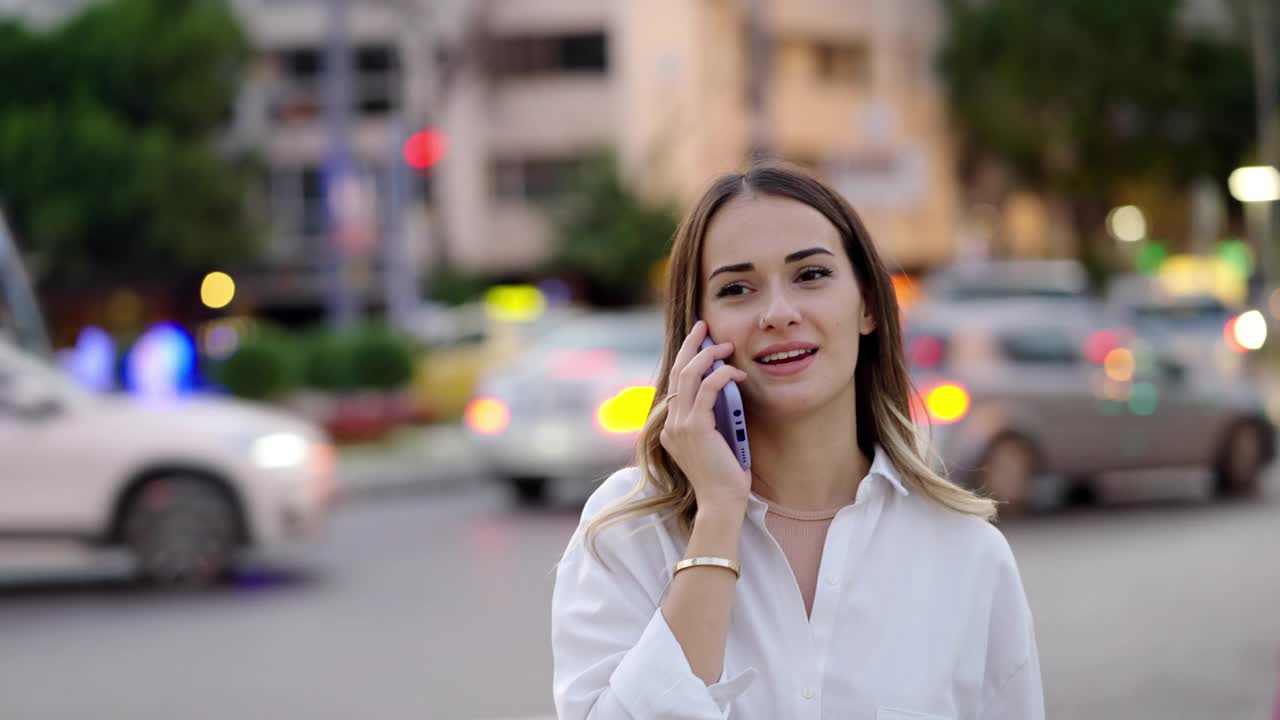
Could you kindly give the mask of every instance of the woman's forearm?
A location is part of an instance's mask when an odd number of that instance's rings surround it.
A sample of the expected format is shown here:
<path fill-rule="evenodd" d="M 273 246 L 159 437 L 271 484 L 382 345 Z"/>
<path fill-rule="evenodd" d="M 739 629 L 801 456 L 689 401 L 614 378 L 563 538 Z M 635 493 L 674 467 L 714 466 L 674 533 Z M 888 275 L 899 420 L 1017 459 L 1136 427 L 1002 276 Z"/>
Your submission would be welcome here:
<path fill-rule="evenodd" d="M 718 682 L 722 673 L 727 638 L 737 578 L 730 570 L 712 566 L 698 566 L 682 570 L 673 578 L 662 608 L 664 618 L 681 646 L 694 673 L 708 685 Z M 738 561 L 741 532 L 745 516 L 745 507 L 700 509 L 695 520 L 685 558 L 711 556 Z"/>

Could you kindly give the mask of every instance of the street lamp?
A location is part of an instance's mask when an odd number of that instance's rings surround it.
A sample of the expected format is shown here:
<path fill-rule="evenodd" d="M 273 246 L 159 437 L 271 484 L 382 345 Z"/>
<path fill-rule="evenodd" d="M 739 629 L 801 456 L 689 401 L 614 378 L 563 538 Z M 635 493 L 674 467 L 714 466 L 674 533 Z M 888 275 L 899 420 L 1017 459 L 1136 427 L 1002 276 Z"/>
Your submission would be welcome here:
<path fill-rule="evenodd" d="M 1271 227 L 1271 203 L 1280 199 L 1280 171 L 1271 166 L 1248 166 L 1238 168 L 1229 176 L 1228 187 L 1232 196 L 1244 205 L 1250 235 L 1259 253 L 1262 277 L 1269 281 L 1272 271 Z"/>
<path fill-rule="evenodd" d="M 1236 169 L 1229 177 L 1228 186 L 1233 197 L 1243 203 L 1264 203 L 1280 200 L 1280 172 L 1275 167 L 1267 166 L 1250 166 Z"/>

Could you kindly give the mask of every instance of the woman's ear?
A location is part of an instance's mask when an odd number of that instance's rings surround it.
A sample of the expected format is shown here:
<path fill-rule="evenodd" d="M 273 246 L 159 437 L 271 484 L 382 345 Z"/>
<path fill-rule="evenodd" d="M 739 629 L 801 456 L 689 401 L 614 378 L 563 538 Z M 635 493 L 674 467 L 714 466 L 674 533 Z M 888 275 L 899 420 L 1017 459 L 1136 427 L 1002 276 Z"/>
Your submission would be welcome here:
<path fill-rule="evenodd" d="M 872 315 L 868 304 L 864 302 L 862 308 L 862 313 L 859 322 L 859 333 L 862 335 L 868 335 L 876 329 L 876 323 Z"/>

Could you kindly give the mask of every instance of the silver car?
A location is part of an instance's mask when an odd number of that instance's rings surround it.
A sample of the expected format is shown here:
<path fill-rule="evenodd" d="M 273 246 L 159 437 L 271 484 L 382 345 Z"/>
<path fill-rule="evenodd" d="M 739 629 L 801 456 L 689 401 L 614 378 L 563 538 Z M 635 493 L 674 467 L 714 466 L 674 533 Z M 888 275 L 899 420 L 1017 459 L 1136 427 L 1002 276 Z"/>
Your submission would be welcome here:
<path fill-rule="evenodd" d="M 1255 388 L 1245 381 L 1224 376 L 1213 366 L 1180 364 L 1159 353 L 1130 328 L 1105 327 L 1094 304 L 1019 300 L 917 307 L 905 324 L 907 350 L 914 380 L 924 400 L 916 415 L 931 421 L 933 446 L 951 476 L 987 491 L 1016 509 L 1056 504 L 1063 492 L 1092 489 L 1091 479 L 1103 472 L 1166 467 L 1209 466 L 1216 472 L 1216 489 L 1222 495 L 1249 495 L 1257 490 L 1261 471 L 1274 455 L 1273 430 Z"/>
<path fill-rule="evenodd" d="M 631 461 L 636 438 L 651 405 L 664 341 L 662 316 L 654 310 L 588 314 L 567 318 L 559 326 L 538 337 L 524 353 L 503 368 L 481 379 L 466 412 L 465 424 L 475 450 L 493 477 L 511 487 L 521 503 L 584 499 L 599 480 Z"/>

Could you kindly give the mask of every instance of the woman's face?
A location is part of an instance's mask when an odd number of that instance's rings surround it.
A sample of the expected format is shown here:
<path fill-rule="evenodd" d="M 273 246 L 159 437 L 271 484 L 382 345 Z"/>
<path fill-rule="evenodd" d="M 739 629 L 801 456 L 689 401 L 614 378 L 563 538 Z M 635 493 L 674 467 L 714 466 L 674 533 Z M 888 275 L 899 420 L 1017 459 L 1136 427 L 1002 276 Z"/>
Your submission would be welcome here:
<path fill-rule="evenodd" d="M 716 342 L 734 342 L 735 350 L 731 363 L 749 374 L 742 388 L 748 403 L 777 417 L 795 416 L 822 406 L 846 392 L 852 392 L 860 337 L 875 328 L 863 302 L 853 268 L 835 227 L 817 210 L 801 202 L 777 196 L 757 195 L 736 197 L 718 211 L 706 231 L 701 261 L 703 293 L 699 299 L 700 313 Z M 801 353 L 798 357 L 778 356 L 778 352 Z"/>

